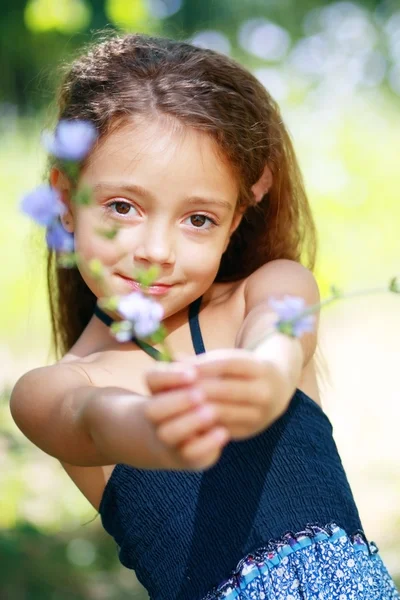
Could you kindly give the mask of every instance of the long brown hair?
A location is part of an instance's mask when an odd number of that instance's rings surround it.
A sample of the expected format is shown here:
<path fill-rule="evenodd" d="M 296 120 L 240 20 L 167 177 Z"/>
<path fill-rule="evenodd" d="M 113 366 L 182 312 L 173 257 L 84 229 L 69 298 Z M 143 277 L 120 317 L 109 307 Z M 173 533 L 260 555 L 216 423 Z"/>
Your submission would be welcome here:
<path fill-rule="evenodd" d="M 115 125 L 132 116 L 156 114 L 174 118 L 184 125 L 205 131 L 214 138 L 224 157 L 228 159 L 236 175 L 240 191 L 237 205 L 245 209 L 245 215 L 222 258 L 216 281 L 232 281 L 244 278 L 268 261 L 283 258 L 301 262 L 310 270 L 314 270 L 316 250 L 316 230 L 292 143 L 283 123 L 278 106 L 258 80 L 237 62 L 219 53 L 174 40 L 138 35 L 125 35 L 99 41 L 71 65 L 62 82 L 58 99 L 58 119 L 87 119 L 96 125 L 100 138 L 107 135 Z M 92 316 L 96 298 L 84 282 L 78 270 L 58 267 L 55 254 L 49 250 L 47 274 L 54 343 L 57 355 L 65 353 L 77 340 Z M 250 188 L 259 178 L 267 162 L 273 172 L 273 185 L 257 206 L 254 202 Z"/>

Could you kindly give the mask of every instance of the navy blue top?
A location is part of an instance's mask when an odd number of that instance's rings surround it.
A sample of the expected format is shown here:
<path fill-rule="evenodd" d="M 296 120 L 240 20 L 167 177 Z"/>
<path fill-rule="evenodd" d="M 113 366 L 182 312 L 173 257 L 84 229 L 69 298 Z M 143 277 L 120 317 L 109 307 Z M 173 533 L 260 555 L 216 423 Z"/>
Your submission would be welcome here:
<path fill-rule="evenodd" d="M 122 464 L 117 464 L 106 486 L 99 510 L 104 528 L 116 541 L 121 563 L 135 571 L 139 580 L 146 588 L 152 600 L 200 600 L 215 586 L 227 579 L 241 558 L 272 540 L 281 538 L 287 531 L 298 532 L 304 530 L 307 524 L 326 526 L 333 521 L 351 534 L 362 528 L 360 518 L 332 434 L 332 425 L 320 407 L 304 393 L 297 389 L 285 414 L 266 430 L 251 439 L 227 443 L 217 464 L 204 472 L 145 470 Z M 189 320 L 194 348 L 197 354 L 205 351 L 198 320 L 201 297 L 190 306 Z"/>

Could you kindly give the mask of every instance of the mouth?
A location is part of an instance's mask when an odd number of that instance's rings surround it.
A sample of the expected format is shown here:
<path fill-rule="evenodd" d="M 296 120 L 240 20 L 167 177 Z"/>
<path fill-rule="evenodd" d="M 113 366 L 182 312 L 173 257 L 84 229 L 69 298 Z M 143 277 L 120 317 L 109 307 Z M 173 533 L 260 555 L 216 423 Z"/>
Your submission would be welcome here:
<path fill-rule="evenodd" d="M 134 280 L 130 278 L 124 276 L 120 274 L 117 274 L 119 278 L 121 278 L 129 288 L 133 291 L 141 291 L 149 294 L 156 295 L 162 295 L 167 293 L 174 285 L 165 284 L 160 282 L 156 282 L 149 287 L 145 287 L 141 286 L 141 284 Z"/>

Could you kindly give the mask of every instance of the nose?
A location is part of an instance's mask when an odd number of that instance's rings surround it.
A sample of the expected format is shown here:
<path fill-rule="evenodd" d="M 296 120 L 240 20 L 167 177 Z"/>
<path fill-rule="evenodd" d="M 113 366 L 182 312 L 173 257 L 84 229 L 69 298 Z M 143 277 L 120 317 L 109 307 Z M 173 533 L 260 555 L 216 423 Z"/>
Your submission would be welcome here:
<path fill-rule="evenodd" d="M 134 260 L 136 264 L 141 263 L 149 266 L 150 264 L 163 265 L 170 265 L 175 262 L 174 237 L 173 233 L 167 230 L 167 228 L 154 225 L 143 228 L 141 239 L 134 253 Z"/>

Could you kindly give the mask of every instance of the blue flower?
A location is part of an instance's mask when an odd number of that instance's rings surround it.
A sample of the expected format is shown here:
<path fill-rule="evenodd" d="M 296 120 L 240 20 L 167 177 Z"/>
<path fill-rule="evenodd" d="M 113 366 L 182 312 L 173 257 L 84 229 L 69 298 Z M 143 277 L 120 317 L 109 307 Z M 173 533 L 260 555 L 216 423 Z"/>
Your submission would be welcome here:
<path fill-rule="evenodd" d="M 46 240 L 48 247 L 53 249 L 57 251 L 68 253 L 74 251 L 74 237 L 72 233 L 67 232 L 59 221 L 55 221 L 47 227 L 46 236 Z"/>
<path fill-rule="evenodd" d="M 69 161 L 82 161 L 88 154 L 97 138 L 97 132 L 95 127 L 90 121 L 80 120 L 61 120 L 58 124 L 54 133 L 44 132 L 42 136 L 42 143 L 48 152 L 58 158 Z"/>
<path fill-rule="evenodd" d="M 275 324 L 276 328 L 280 331 L 296 337 L 301 337 L 304 333 L 314 331 L 315 315 L 309 315 L 302 316 L 302 314 L 305 310 L 305 302 L 304 298 L 285 295 L 282 301 L 272 298 L 269 301 L 270 306 L 276 313 L 278 317 L 278 320 Z"/>
<path fill-rule="evenodd" d="M 24 196 L 21 202 L 21 210 L 40 225 L 49 226 L 55 218 L 65 213 L 66 209 L 65 205 L 62 203 L 60 195 L 58 191 L 47 184 L 42 184 Z"/>
<path fill-rule="evenodd" d="M 158 303 L 139 292 L 132 293 L 121 297 L 118 304 L 118 312 L 126 319 L 132 322 L 135 335 L 140 338 L 145 338 L 150 336 L 159 329 L 164 313 L 162 306 Z"/>

